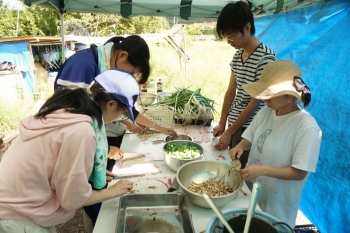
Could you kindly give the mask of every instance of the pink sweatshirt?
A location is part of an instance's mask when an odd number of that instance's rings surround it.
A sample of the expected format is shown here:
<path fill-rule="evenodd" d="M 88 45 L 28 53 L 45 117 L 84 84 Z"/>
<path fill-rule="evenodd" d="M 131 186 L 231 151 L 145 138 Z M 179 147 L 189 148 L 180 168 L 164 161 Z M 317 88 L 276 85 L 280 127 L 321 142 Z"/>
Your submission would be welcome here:
<path fill-rule="evenodd" d="M 91 195 L 92 189 L 88 182 L 88 178 L 92 170 L 96 145 L 95 133 L 91 125 L 92 120 L 89 116 L 69 113 L 62 110 L 58 110 L 40 121 L 31 116 L 21 121 L 19 127 L 19 136 L 14 140 L 2 159 L 0 163 L 0 219 L 17 220 L 28 220 L 44 227 L 54 226 L 65 222 L 73 217 L 76 209 L 81 208 Z"/>

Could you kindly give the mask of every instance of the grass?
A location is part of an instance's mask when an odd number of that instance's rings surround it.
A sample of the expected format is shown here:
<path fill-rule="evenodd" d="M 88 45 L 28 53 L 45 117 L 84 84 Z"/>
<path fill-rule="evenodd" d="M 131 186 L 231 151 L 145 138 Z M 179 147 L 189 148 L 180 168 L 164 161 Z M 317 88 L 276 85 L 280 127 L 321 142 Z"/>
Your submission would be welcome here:
<path fill-rule="evenodd" d="M 178 53 L 169 45 L 165 43 L 159 44 L 150 44 L 151 56 L 151 78 L 158 80 L 160 77 L 163 82 L 163 91 L 175 91 L 177 87 L 185 87 L 194 90 L 201 87 L 201 94 L 215 101 L 215 110 L 220 113 L 225 92 L 229 83 L 230 71 L 229 63 L 234 53 L 234 49 L 225 42 L 211 41 L 213 40 L 203 41 L 195 41 L 188 37 L 185 51 L 189 58 L 187 65 L 187 71 L 186 73 L 184 59 L 179 57 Z M 33 113 L 33 109 L 37 109 L 38 100 L 34 97 L 24 98 L 22 93 L 20 98 L 10 104 L 0 101 L 0 131 L 7 133 L 18 129 L 18 124 L 20 120 Z M 46 77 L 38 77 L 38 85 L 36 92 L 44 93 L 43 99 L 47 99 L 53 92 L 52 82 L 47 81 Z M 215 121 L 219 116 L 215 115 Z"/>
<path fill-rule="evenodd" d="M 229 83 L 229 78 L 231 73 L 229 65 L 234 53 L 234 48 L 233 48 L 225 42 L 221 42 L 208 40 L 209 41 L 188 41 L 185 53 L 190 57 L 187 64 L 187 76 L 183 57 L 181 60 L 178 54 L 171 46 L 166 44 L 150 46 L 151 52 L 151 63 L 152 67 L 151 78 L 156 79 L 162 78 L 163 82 L 163 91 L 176 91 L 175 87 L 187 87 L 193 91 L 201 87 L 201 94 L 215 101 L 216 105 L 215 106 L 216 111 L 220 113 L 225 93 Z M 217 120 L 219 116 L 215 114 L 215 119 Z"/>

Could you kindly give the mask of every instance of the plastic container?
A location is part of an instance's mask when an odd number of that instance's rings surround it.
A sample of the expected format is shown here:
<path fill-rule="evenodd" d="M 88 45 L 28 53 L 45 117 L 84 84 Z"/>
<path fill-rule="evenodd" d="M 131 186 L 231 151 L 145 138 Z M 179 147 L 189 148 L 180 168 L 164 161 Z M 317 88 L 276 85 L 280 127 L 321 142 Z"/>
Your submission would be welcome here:
<path fill-rule="evenodd" d="M 151 78 L 148 84 L 147 91 L 147 92 L 156 94 L 157 93 L 156 90 L 156 82 L 152 79 Z"/>

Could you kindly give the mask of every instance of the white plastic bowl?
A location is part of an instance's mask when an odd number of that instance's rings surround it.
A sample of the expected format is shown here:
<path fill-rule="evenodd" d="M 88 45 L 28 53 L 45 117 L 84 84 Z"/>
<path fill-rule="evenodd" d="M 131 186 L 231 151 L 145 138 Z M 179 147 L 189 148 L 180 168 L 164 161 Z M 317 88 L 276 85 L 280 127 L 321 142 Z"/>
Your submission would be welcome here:
<path fill-rule="evenodd" d="M 166 98 L 167 97 L 171 96 L 173 94 L 170 92 L 158 92 L 157 94 L 157 98 L 158 102 L 164 101 Z"/>
<path fill-rule="evenodd" d="M 153 103 L 157 96 L 156 94 L 152 93 L 145 92 L 141 92 L 138 99 L 137 98 L 137 102 L 139 105 L 146 106 L 147 106 Z"/>

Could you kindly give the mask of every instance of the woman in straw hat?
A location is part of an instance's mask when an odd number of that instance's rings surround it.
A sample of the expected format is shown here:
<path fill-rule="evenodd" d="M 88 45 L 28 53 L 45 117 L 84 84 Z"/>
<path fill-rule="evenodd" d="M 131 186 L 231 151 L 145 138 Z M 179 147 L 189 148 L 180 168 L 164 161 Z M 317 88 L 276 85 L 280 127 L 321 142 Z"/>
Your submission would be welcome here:
<path fill-rule="evenodd" d="M 262 210 L 273 215 L 294 227 L 300 201 L 301 193 L 310 172 L 315 172 L 319 155 L 322 133 L 315 119 L 307 112 L 299 107 L 298 100 L 307 108 L 311 100 L 311 94 L 309 89 L 301 79 L 301 71 L 297 65 L 287 60 L 279 60 L 270 63 L 265 67 L 258 82 L 243 85 L 243 89 L 254 98 L 262 100 L 267 104 L 258 113 L 251 124 L 243 134 L 243 138 L 239 144 L 230 150 L 230 156 L 234 160 L 240 157 L 244 150 L 250 149 L 249 159 L 246 167 L 240 171 L 242 176 L 245 180 L 253 180 L 260 183 L 262 188 L 259 198 L 259 204 Z"/>
<path fill-rule="evenodd" d="M 110 122 L 124 114 L 134 122 L 132 109 L 139 94 L 139 87 L 135 79 L 129 72 L 113 69 L 104 72 L 98 76 L 88 89 L 74 87 L 70 87 L 59 90 L 45 102 L 37 114 L 22 120 L 19 127 L 19 134 L 5 154 L 0 164 L 0 233 L 24 232 L 47 233 L 56 231 L 54 225 L 61 224 L 73 218 L 76 209 L 122 195 L 130 191 L 133 187 L 133 182 L 126 180 L 120 180 L 109 188 L 97 191 L 92 189 L 89 181 L 101 187 L 106 186 L 106 166 L 108 150 L 107 140 L 105 134 L 104 123 Z M 108 177 L 110 182 L 112 177 Z"/>

